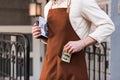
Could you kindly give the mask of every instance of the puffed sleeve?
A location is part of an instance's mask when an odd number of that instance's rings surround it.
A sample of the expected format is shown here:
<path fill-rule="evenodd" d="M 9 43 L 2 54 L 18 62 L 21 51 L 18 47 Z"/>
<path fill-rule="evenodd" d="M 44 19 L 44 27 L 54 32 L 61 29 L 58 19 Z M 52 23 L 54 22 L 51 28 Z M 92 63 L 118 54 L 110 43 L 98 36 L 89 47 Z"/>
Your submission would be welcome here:
<path fill-rule="evenodd" d="M 44 17 L 47 21 L 47 17 L 50 7 L 51 9 L 52 3 L 52 1 L 51 0 L 45 5 L 44 10 Z"/>
<path fill-rule="evenodd" d="M 102 10 L 100 8 L 95 0 L 83 0 L 82 8 L 83 6 L 82 10 L 82 14 L 81 15 L 88 20 L 93 24 L 94 24 L 96 28 L 94 32 L 90 33 L 89 36 L 96 40 L 98 43 L 102 43 L 101 42 L 112 34 L 113 31 L 114 33 L 115 28 L 113 22 L 112 21 L 106 13 Z"/>

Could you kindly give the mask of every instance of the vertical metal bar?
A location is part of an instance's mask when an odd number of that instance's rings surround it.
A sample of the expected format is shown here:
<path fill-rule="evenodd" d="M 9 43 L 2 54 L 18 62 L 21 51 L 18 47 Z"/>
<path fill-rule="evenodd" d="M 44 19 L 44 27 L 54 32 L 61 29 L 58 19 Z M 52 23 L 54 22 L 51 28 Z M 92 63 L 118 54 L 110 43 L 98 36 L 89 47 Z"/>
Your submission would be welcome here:
<path fill-rule="evenodd" d="M 3 58 L 2 56 L 1 58 L 1 64 L 2 62 L 1 68 L 2 78 L 3 80 Z M 3 56 L 3 52 L 2 55 Z"/>
<path fill-rule="evenodd" d="M 2 76 L 2 57 L 1 46 L 0 49 L 0 76 Z"/>
<path fill-rule="evenodd" d="M 13 62 L 12 60 L 13 64 L 12 65 L 13 69 L 12 74 L 13 72 L 12 77 L 13 80 L 14 78 L 14 52 L 12 56 L 13 58 Z"/>
<path fill-rule="evenodd" d="M 29 80 L 29 65 L 30 53 L 29 55 L 30 50 L 30 46 L 28 37 L 25 35 L 24 34 L 25 38 L 24 37 L 25 41 L 25 57 L 24 55 L 25 61 L 24 59 L 25 63 L 24 67 L 25 66 L 24 68 L 26 69 L 24 70 L 25 72 L 24 71 L 25 75 L 24 80 Z"/>
<path fill-rule="evenodd" d="M 10 80 L 11 75 L 10 72 L 11 74 L 10 69 L 10 65 L 11 67 L 10 62 L 10 55 L 9 53 L 9 58 L 8 63 L 9 67 L 8 67 L 9 79 Z"/>
<path fill-rule="evenodd" d="M 5 51 L 5 77 L 9 77 L 9 71 L 8 73 L 9 69 L 8 71 L 9 64 L 9 60 L 7 52 L 7 50 L 6 50 Z M 6 49 L 6 46 L 5 48 Z"/>
<path fill-rule="evenodd" d="M 10 80 L 10 54 L 8 54 L 8 72 L 9 76 L 8 79 Z M 8 51 L 8 53 L 9 53 L 9 52 Z"/>
<path fill-rule="evenodd" d="M 16 58 L 17 56 L 16 61 L 16 80 L 18 80 L 18 63 L 19 65 L 18 60 L 18 50 L 16 50 Z M 16 49 L 17 49 L 17 48 L 16 47 Z"/>
<path fill-rule="evenodd" d="M 105 80 L 107 80 L 107 66 L 106 68 L 107 63 L 106 65 L 107 59 L 107 54 L 106 56 L 107 52 L 107 43 L 103 43 L 104 45 L 104 49 L 105 61 L 105 76 L 104 74 Z"/>
<path fill-rule="evenodd" d="M 99 73 L 99 80 L 101 80 L 101 51 L 99 49 L 98 58 L 99 68 L 98 72 L 99 71 L 98 75 Z"/>
<path fill-rule="evenodd" d="M 3 76 L 2 69 L 3 71 L 2 66 L 2 48 L 0 54 L 0 58 L 1 64 L 0 62 L 1 68 L 1 72 L 0 70 L 1 78 Z"/>
<path fill-rule="evenodd" d="M 11 54 L 11 49 L 10 51 L 10 66 L 9 70 L 10 74 L 9 80 L 11 80 L 11 62 L 12 64 L 11 57 L 12 59 Z"/>
<path fill-rule="evenodd" d="M 6 52 L 4 52 L 5 56 L 4 57 L 4 72 L 5 76 L 4 77 L 8 76 L 7 75 L 6 70 L 6 60 L 7 60 L 6 56 Z"/>
<path fill-rule="evenodd" d="M 89 76 L 89 80 L 90 80 L 91 76 L 90 78 L 90 67 L 91 69 L 90 64 L 90 58 L 91 54 L 89 49 L 88 58 L 88 64 Z"/>
<path fill-rule="evenodd" d="M 4 66 L 4 61 L 2 56 L 2 79 L 4 80 L 4 67 L 3 66 Z M 3 55 L 2 55 L 3 56 Z"/>
<path fill-rule="evenodd" d="M 4 45 L 4 41 L 2 44 L 3 49 L 2 47 L 3 54 L 3 58 L 2 56 L 3 62 L 3 80 L 5 79 L 5 56 Z M 5 37 L 3 34 L 3 39 Z"/>
<path fill-rule="evenodd" d="M 5 53 L 3 57 L 3 79 L 5 79 L 5 58 L 4 57 L 5 57 Z M 4 53 L 4 52 L 3 52 Z"/>
<path fill-rule="evenodd" d="M 96 73 L 95 70 L 97 69 L 95 68 L 96 62 L 96 57 L 95 56 L 96 48 L 93 44 L 93 52 L 94 58 L 93 69 L 94 67 L 93 72 L 93 80 L 95 80 L 96 76 L 95 78 Z"/>
<path fill-rule="evenodd" d="M 9 58 L 7 52 L 6 53 L 6 59 L 7 57 L 6 62 L 6 66 L 7 64 L 6 69 L 7 77 L 9 77 L 9 67 L 8 69 L 9 65 Z M 6 49 L 6 51 L 7 51 L 7 50 Z"/>
<path fill-rule="evenodd" d="M 2 59 L 3 55 L 3 42 L 1 41 L 1 76 L 3 80 L 3 57 Z M 3 35 L 1 35 L 1 40 L 4 40 L 3 39 Z"/>
<path fill-rule="evenodd" d="M 20 80 L 22 79 L 22 63 L 21 58 L 22 60 L 21 54 L 20 52 L 20 60 L 19 58 L 20 62 Z"/>

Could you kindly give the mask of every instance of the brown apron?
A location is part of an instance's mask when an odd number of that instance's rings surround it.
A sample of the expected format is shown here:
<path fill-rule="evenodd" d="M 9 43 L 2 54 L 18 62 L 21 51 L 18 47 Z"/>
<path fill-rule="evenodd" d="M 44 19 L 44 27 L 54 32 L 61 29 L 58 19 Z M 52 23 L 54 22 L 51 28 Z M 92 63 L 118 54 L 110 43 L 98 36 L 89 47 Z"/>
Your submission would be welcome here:
<path fill-rule="evenodd" d="M 49 28 L 48 35 L 47 48 L 46 55 L 44 60 L 41 74 L 40 79 L 41 80 L 88 80 L 86 64 L 85 58 L 85 54 L 83 50 L 77 53 L 72 54 L 71 62 L 69 63 L 68 63 L 61 61 L 61 57 L 63 48 L 66 43 L 70 41 L 73 41 L 80 40 L 80 39 L 75 32 L 72 27 L 69 20 L 69 15 L 66 11 L 66 8 L 58 8 L 54 9 L 50 9 L 48 15 L 48 26 L 49 24 L 48 30 Z"/>

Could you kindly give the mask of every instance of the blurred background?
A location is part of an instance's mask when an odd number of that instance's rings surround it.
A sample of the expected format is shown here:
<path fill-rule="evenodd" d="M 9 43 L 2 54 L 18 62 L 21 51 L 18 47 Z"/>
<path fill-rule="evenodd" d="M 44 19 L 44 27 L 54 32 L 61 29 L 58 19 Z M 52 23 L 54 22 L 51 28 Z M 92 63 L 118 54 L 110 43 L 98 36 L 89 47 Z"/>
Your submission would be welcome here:
<path fill-rule="evenodd" d="M 41 43 L 39 39 L 35 39 L 32 37 L 31 30 L 33 24 L 38 20 L 39 16 L 44 16 L 43 12 L 45 4 L 49 1 L 47 0 L 0 0 L 0 80 L 39 80 L 39 76 L 41 71 L 42 64 L 45 54 L 45 49 L 46 45 L 42 43 Z M 88 71 L 88 73 L 90 80 L 120 80 L 120 50 L 120 41 L 119 43 L 120 37 L 120 0 L 97 0 L 99 6 L 110 16 L 114 23 L 116 28 L 116 30 L 111 37 L 107 39 L 108 40 L 102 42 L 100 47 L 97 47 L 93 45 L 86 48 L 86 56 Z"/>

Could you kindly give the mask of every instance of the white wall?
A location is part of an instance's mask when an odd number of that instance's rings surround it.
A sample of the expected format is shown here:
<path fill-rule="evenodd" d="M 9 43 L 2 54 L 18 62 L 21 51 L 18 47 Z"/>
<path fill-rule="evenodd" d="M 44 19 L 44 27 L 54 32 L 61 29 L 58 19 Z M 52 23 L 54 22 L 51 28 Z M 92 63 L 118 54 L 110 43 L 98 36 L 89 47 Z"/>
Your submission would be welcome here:
<path fill-rule="evenodd" d="M 116 30 L 115 30 L 114 34 L 113 34 L 111 39 L 112 43 L 111 46 L 112 44 L 111 53 L 111 80 L 120 80 L 120 13 L 118 13 L 118 3 L 120 3 L 120 0 L 112 0 L 112 2 L 111 7 L 112 5 L 111 9 L 111 13 L 113 14 L 111 14 L 113 22 L 114 22 Z"/>

